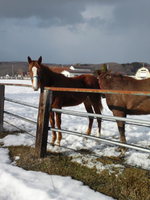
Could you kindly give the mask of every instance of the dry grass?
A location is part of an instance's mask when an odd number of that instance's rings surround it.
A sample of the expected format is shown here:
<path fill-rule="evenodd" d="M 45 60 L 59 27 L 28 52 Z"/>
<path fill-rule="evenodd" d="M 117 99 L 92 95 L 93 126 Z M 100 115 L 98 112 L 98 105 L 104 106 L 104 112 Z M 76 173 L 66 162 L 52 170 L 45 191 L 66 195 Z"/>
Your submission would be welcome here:
<path fill-rule="evenodd" d="M 76 163 L 72 162 L 70 157 L 68 157 L 60 153 L 56 153 L 48 152 L 47 157 L 42 159 L 37 159 L 34 154 L 34 149 L 30 147 L 20 146 L 16 147 L 9 147 L 11 159 L 14 161 L 16 156 L 20 156 L 20 159 L 16 161 L 17 166 L 19 166 L 27 170 L 31 170 L 40 171 L 50 174 L 65 176 L 70 176 L 74 179 L 82 181 L 83 183 L 87 185 L 94 190 L 105 194 L 113 197 L 117 199 L 124 200 L 130 199 L 131 200 L 150 200 L 150 172 L 145 170 L 130 167 L 126 167 L 121 173 L 115 172 L 117 173 L 110 173 L 110 171 L 105 169 L 98 174 L 95 169 L 89 169 L 89 168 Z M 105 164 L 112 163 L 111 159 L 107 159 L 104 157 L 97 159 L 97 162 L 104 162 Z M 121 162 L 121 160 L 115 162 Z M 109 161 L 106 162 L 106 160 L 110 160 Z"/>

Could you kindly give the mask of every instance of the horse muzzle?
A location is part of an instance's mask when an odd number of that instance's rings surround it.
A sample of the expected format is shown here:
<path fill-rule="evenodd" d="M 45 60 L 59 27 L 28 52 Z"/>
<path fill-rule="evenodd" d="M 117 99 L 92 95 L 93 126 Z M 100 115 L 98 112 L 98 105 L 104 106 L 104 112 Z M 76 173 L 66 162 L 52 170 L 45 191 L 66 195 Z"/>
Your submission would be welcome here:
<path fill-rule="evenodd" d="M 32 86 L 35 92 L 36 91 L 39 89 L 38 82 L 38 77 L 36 76 L 34 76 L 32 80 Z"/>

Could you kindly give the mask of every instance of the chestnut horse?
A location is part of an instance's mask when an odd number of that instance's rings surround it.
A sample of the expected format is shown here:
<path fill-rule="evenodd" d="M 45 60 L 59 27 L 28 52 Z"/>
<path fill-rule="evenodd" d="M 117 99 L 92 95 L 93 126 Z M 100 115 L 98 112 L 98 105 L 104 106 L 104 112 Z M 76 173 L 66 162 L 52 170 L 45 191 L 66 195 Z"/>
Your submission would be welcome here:
<path fill-rule="evenodd" d="M 47 66 L 42 64 L 42 56 L 41 58 L 40 56 L 38 60 L 33 60 L 29 57 L 28 56 L 29 70 L 30 76 L 32 81 L 32 85 L 34 90 L 38 90 L 40 88 L 44 88 L 45 86 L 49 87 L 51 86 L 56 87 L 77 88 L 84 88 L 97 89 L 99 88 L 98 81 L 96 77 L 92 75 L 82 75 L 75 77 L 65 77 L 63 74 L 57 73 L 53 71 Z M 101 96 L 97 94 L 91 93 L 86 93 L 66 92 L 53 92 L 53 96 L 51 108 L 57 108 L 61 109 L 63 107 L 74 106 L 79 104 L 84 103 L 87 112 L 92 113 L 101 114 L 102 105 L 101 102 Z M 56 121 L 57 128 L 61 129 L 61 114 L 59 113 L 50 112 L 50 123 L 52 128 L 56 127 L 55 126 L 55 119 Z M 62 138 L 62 136 L 61 132 L 58 132 L 58 136 L 55 131 L 52 131 L 52 142 L 50 143 L 54 144 L 57 138 L 57 144 L 60 145 L 60 142 Z M 86 133 L 89 135 L 91 132 L 93 122 L 93 118 L 89 118 L 89 123 L 88 128 Z M 101 119 L 97 119 L 99 135 L 100 135 L 101 127 Z"/>
<path fill-rule="evenodd" d="M 114 116 L 125 117 L 129 114 L 130 115 L 135 115 L 150 114 L 150 97 L 148 96 L 141 96 L 126 94 L 105 94 L 107 104 L 109 108 L 113 113 Z M 120 74 L 115 74 L 108 72 L 104 73 L 99 74 L 99 85 L 101 89 L 116 90 L 138 91 L 150 91 L 150 78 L 141 80 L 137 80 L 131 77 L 124 76 Z M 126 143 L 125 130 L 125 122 L 121 121 L 117 121 L 118 128 L 120 135 L 120 141 L 124 143 Z"/>

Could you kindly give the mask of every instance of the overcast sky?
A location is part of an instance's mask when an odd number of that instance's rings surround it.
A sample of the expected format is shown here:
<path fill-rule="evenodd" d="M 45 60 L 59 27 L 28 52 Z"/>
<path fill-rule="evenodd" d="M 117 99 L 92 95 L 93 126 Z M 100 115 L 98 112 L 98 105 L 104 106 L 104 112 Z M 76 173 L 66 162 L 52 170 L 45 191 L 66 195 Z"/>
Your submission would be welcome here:
<path fill-rule="evenodd" d="M 27 61 L 27 56 L 31 56 L 33 59 L 37 59 L 39 56 L 43 56 L 43 62 L 66 64 L 73 63 L 95 63 L 114 62 L 123 63 L 139 61 L 150 63 L 150 0 L 0 0 L 0 61 Z"/>

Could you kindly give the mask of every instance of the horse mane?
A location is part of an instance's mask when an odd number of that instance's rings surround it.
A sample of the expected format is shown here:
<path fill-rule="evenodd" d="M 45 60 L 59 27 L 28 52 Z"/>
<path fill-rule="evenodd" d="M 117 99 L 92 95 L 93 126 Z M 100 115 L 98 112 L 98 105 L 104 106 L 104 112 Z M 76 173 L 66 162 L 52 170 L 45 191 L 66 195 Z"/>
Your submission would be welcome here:
<path fill-rule="evenodd" d="M 41 75 L 40 77 L 41 81 L 43 84 L 43 86 L 55 86 L 55 84 L 61 80 L 63 81 L 63 80 L 67 78 L 63 75 L 64 74 L 58 73 L 50 69 L 50 67 L 44 64 L 40 64 Z"/>
<path fill-rule="evenodd" d="M 136 80 L 132 77 L 131 77 L 124 75 L 120 72 L 116 72 L 109 71 L 105 72 L 101 72 L 99 75 L 100 80 L 101 78 L 105 78 L 108 74 L 109 75 L 112 77 L 117 77 L 123 79 Z"/>
<path fill-rule="evenodd" d="M 142 80 L 138 80 L 133 77 L 125 75 L 121 74 L 123 73 L 117 72 L 116 73 L 112 73 L 111 75 L 117 78 L 119 78 L 123 80 L 130 81 L 140 81 Z"/>
<path fill-rule="evenodd" d="M 41 71 L 44 72 L 44 75 L 47 74 L 59 76 L 64 77 L 64 75 L 58 72 L 56 72 L 53 70 L 48 66 L 44 64 L 41 64 L 40 67 L 41 67 Z"/>
<path fill-rule="evenodd" d="M 104 72 L 100 70 L 99 73 L 99 79 L 105 78 L 107 75 L 113 76 L 117 74 L 111 71 L 111 70 Z"/>
<path fill-rule="evenodd" d="M 41 71 L 45 79 L 47 75 L 48 80 L 49 79 L 51 78 L 52 80 L 54 76 L 55 78 L 56 79 L 65 79 L 66 78 L 65 75 L 62 74 L 58 72 L 56 72 L 49 67 L 49 66 L 42 64 L 41 65 Z"/>

